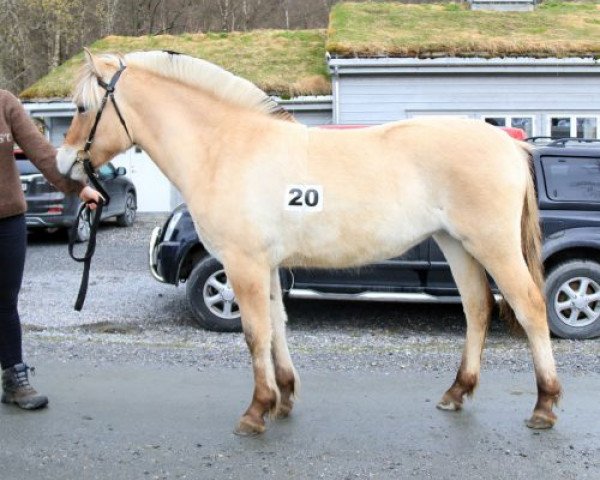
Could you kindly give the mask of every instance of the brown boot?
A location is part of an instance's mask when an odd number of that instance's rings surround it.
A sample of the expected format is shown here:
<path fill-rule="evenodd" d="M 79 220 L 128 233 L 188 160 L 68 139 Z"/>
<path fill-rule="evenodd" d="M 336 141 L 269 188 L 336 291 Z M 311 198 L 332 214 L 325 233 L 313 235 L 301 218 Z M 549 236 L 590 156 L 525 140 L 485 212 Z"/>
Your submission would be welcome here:
<path fill-rule="evenodd" d="M 29 410 L 37 409 L 45 407 L 48 403 L 48 397 L 41 395 L 29 384 L 28 375 L 29 368 L 25 363 L 21 363 L 2 371 L 2 386 L 3 390 L 1 402 L 7 404 L 15 404 L 21 408 Z M 32 374 L 34 370 L 32 367 Z"/>

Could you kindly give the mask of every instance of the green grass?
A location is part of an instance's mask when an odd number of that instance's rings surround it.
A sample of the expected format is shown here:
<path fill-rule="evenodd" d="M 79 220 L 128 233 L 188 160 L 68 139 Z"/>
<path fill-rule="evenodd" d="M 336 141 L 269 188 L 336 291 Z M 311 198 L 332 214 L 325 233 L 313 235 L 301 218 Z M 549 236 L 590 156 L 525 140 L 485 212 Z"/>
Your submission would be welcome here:
<path fill-rule="evenodd" d="M 296 30 L 292 31 L 272 30 L 258 30 L 250 32 L 171 35 L 135 37 L 110 36 L 96 42 L 89 48 L 96 53 L 127 53 L 133 51 L 164 50 L 173 50 L 210 61 L 238 75 L 248 79 L 270 94 L 291 97 L 302 95 L 314 95 L 329 94 L 331 90 L 325 57 L 325 32 L 321 30 Z M 78 70 L 84 60 L 82 52 L 66 62 L 32 85 L 20 94 L 21 99 L 64 98 L 70 97 Z"/>
<path fill-rule="evenodd" d="M 596 2 L 583 2 L 563 3 L 550 1 L 538 6 L 534 12 L 502 12 L 470 11 L 466 5 L 456 3 L 411 5 L 398 3 L 338 3 L 331 11 L 327 43 L 327 51 L 342 57 L 409 57 L 432 58 L 443 56 L 474 57 L 497 57 L 531 56 L 536 58 L 553 57 L 585 56 L 600 57 L 600 5 Z"/>

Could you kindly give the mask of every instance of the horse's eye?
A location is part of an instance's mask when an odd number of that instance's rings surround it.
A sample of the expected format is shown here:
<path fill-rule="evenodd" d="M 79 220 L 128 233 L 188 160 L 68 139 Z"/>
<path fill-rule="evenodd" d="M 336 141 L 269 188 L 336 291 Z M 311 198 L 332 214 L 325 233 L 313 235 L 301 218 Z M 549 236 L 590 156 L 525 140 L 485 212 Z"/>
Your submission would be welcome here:
<path fill-rule="evenodd" d="M 84 114 L 86 112 L 86 108 L 83 106 L 82 105 L 78 105 L 77 108 L 77 112 L 80 114 Z"/>

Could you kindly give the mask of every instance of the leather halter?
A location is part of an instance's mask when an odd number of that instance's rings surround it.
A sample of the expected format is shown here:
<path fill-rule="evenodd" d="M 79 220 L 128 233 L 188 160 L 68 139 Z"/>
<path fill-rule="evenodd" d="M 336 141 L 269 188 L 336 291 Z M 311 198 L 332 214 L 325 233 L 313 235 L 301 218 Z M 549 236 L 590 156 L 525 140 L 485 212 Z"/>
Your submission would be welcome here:
<path fill-rule="evenodd" d="M 91 164 L 89 151 L 95 138 L 97 128 L 108 100 L 110 99 L 114 107 L 120 122 L 124 129 L 131 143 L 134 143 L 117 103 L 114 97 L 114 93 L 116 85 L 126 67 L 120 60 L 119 63 L 119 68 L 108 83 L 104 82 L 101 78 L 97 78 L 98 85 L 106 91 L 102 99 L 93 124 L 83 149 L 78 151 L 76 157 L 67 174 L 68 177 L 76 164 L 81 163 L 85 171 L 94 187 L 101 193 L 105 200 L 104 204 L 108 205 L 110 201 L 110 197 L 104 188 L 99 182 Z"/>
<path fill-rule="evenodd" d="M 71 227 L 69 243 L 69 254 L 75 261 L 84 263 L 84 268 L 78 296 L 74 307 L 78 312 L 82 309 L 87 292 L 91 262 L 96 246 L 96 236 L 104 205 L 109 205 L 110 197 L 98 179 L 91 163 L 89 151 L 94 141 L 97 127 L 109 97 L 112 102 L 118 117 L 132 144 L 134 143 L 118 106 L 114 97 L 115 86 L 126 67 L 120 60 L 120 67 L 111 79 L 108 84 L 98 77 L 98 85 L 104 89 L 105 93 L 103 97 L 93 125 L 83 149 L 77 152 L 77 156 L 66 175 L 69 176 L 73 168 L 77 163 L 81 163 L 95 189 L 100 192 L 104 200 L 100 199 L 96 208 L 90 230 L 90 237 L 86 252 L 83 257 L 75 257 L 74 250 L 78 225 L 84 215 L 84 210 L 89 208 L 87 203 L 81 205 L 78 211 L 75 224 Z M 92 215 L 90 210 L 87 215 Z"/>

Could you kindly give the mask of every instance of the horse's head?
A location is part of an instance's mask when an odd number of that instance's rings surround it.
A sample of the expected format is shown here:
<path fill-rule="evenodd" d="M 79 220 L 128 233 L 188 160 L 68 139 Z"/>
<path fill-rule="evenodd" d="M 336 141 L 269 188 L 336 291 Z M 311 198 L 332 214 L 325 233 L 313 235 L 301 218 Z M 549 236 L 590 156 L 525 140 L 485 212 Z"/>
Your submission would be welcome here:
<path fill-rule="evenodd" d="M 83 166 L 83 160 L 89 159 L 93 168 L 97 168 L 130 147 L 133 143 L 125 118 L 123 96 L 119 92 L 122 87 L 122 75 L 125 68 L 122 58 L 113 55 L 95 56 L 85 49 L 86 62 L 82 69 L 72 98 L 78 109 L 66 135 L 63 145 L 59 150 L 57 159 L 59 172 L 76 180 L 84 180 L 86 176 Z"/>

